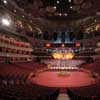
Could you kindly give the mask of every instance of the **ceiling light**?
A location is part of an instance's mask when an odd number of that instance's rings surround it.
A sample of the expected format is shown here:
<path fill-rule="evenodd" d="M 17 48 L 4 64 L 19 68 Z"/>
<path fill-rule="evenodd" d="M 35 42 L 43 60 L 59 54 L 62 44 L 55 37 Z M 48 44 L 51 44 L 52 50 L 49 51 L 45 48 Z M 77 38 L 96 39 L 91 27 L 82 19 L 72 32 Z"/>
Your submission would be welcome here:
<path fill-rule="evenodd" d="M 5 26 L 9 26 L 10 25 L 10 21 L 7 19 L 3 18 L 2 20 L 2 24 Z"/>
<path fill-rule="evenodd" d="M 16 12 L 16 10 L 13 11 Z"/>
<path fill-rule="evenodd" d="M 57 0 L 57 4 L 61 3 Z"/>
<path fill-rule="evenodd" d="M 65 45 L 63 44 L 60 46 L 65 47 Z"/>
<path fill-rule="evenodd" d="M 67 16 L 69 14 L 66 13 L 63 15 Z"/>
<path fill-rule="evenodd" d="M 48 43 L 47 42 L 46 47 L 50 47 L 52 45 Z"/>
<path fill-rule="evenodd" d="M 3 3 L 6 4 L 7 4 L 7 0 L 3 0 Z"/>
<path fill-rule="evenodd" d="M 70 6 L 71 9 L 74 7 Z"/>
<path fill-rule="evenodd" d="M 55 9 L 58 7 L 54 6 L 54 10 Z"/>
<path fill-rule="evenodd" d="M 80 43 L 76 43 L 75 45 L 76 47 L 80 47 L 82 45 Z"/>
<path fill-rule="evenodd" d="M 60 16 L 63 14 L 59 13 L 59 17 Z"/>
<path fill-rule="evenodd" d="M 24 18 L 26 16 L 23 15 L 22 17 Z"/>
<path fill-rule="evenodd" d="M 72 0 L 69 0 L 70 3 Z"/>

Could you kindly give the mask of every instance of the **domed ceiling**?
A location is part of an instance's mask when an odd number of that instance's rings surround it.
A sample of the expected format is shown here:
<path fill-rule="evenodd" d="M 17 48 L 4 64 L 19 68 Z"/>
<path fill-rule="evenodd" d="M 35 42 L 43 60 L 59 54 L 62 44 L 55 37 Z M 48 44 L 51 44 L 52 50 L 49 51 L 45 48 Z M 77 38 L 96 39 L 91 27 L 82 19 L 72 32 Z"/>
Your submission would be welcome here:
<path fill-rule="evenodd" d="M 12 10 L 13 13 L 16 14 L 18 13 L 18 15 L 29 20 L 27 21 L 33 24 L 43 30 L 48 30 L 48 29 L 52 31 L 52 30 L 57 29 L 65 30 L 67 27 L 69 30 L 69 26 L 71 28 L 78 28 L 78 29 L 82 26 L 83 28 L 86 24 L 90 24 L 96 22 L 96 20 L 99 20 L 100 23 L 100 17 L 97 16 L 100 16 L 100 9 L 99 4 L 100 6 L 100 0 L 8 0 L 8 3 L 9 5 L 4 5 L 8 7 L 6 8 Z M 21 9 L 18 12 L 16 8 L 17 8 Z M 10 5 L 11 3 L 13 6 Z M 19 12 L 22 11 L 22 14 L 21 13 L 21 12 Z"/>
<path fill-rule="evenodd" d="M 53 28 L 59 27 L 63 27 L 66 28 L 66 26 L 70 27 L 71 25 L 72 27 L 77 25 L 80 26 L 80 23 L 84 21 L 81 21 L 85 19 L 87 21 L 86 19 L 94 19 L 94 16 L 100 15 L 100 9 L 99 4 L 100 6 L 100 1 L 98 0 L 14 0 L 14 1 L 19 8 L 23 9 L 24 12 L 29 16 L 33 18 L 39 19 L 39 22 L 43 25 L 47 27 L 52 27 L 53 25 Z M 8 1 L 13 1 L 11 0 L 10 0 Z"/>
<path fill-rule="evenodd" d="M 15 1 L 19 7 L 22 7 L 20 8 L 24 9 L 24 11 L 33 16 L 35 17 L 39 16 L 37 17 L 43 17 L 51 19 L 69 19 L 67 20 L 72 19 L 70 20 L 74 19 L 77 19 L 89 16 L 95 15 L 100 9 L 99 5 L 100 3 L 100 1 L 98 0 L 15 0 Z"/>

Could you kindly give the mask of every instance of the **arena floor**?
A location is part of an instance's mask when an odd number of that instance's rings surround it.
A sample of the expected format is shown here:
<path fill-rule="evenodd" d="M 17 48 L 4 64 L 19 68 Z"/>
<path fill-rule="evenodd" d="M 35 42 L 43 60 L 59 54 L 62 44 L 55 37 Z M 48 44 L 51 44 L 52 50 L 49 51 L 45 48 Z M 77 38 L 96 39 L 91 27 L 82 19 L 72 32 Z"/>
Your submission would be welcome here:
<path fill-rule="evenodd" d="M 88 86 L 94 84 L 95 84 L 96 81 L 95 78 L 92 77 L 92 74 L 88 73 L 89 72 L 79 71 L 65 71 L 67 72 L 59 71 L 45 71 L 41 72 L 35 75 L 37 76 L 33 77 L 31 81 L 33 81 L 31 82 L 42 86 L 51 87 L 65 87 L 63 88 L 67 87 L 65 88 L 70 87 L 79 87 Z"/>

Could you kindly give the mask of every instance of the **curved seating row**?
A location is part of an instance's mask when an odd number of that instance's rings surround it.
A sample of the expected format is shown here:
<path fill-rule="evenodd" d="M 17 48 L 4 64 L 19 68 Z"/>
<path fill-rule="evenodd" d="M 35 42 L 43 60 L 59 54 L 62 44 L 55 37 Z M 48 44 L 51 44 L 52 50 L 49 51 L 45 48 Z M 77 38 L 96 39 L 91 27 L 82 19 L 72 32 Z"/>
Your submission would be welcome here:
<path fill-rule="evenodd" d="M 33 50 L 31 44 L 28 42 L 22 40 L 24 39 L 20 40 L 22 39 L 11 35 L 0 34 L 0 62 L 16 62 L 20 61 L 18 62 L 23 61 L 31 61 L 32 59 L 32 55 L 31 57 Z"/>

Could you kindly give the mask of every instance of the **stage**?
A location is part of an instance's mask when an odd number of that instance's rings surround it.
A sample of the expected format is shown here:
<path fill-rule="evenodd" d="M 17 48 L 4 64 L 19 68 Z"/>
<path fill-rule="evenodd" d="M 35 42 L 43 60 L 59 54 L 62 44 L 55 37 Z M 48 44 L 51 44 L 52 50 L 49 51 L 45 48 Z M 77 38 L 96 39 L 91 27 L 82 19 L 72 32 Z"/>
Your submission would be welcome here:
<path fill-rule="evenodd" d="M 38 73 L 37 73 L 35 77 L 31 78 L 31 82 L 34 84 L 41 85 L 39 86 L 53 87 L 57 87 L 61 88 L 65 87 L 63 88 L 75 87 L 79 87 L 88 86 L 96 83 L 96 79 L 92 77 L 92 74 L 90 72 L 86 71 L 52 71 L 46 70 L 48 71 L 43 71 L 42 73 L 42 71 Z"/>

